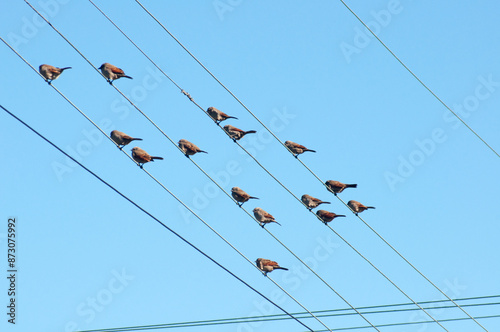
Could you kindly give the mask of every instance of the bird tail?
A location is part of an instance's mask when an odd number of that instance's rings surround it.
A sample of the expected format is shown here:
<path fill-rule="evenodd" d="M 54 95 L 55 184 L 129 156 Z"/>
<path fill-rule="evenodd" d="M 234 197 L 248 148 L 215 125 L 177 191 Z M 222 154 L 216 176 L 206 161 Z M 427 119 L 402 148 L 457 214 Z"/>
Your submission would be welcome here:
<path fill-rule="evenodd" d="M 279 222 L 275 221 L 274 222 L 276 223 L 281 226 L 282 226 Z"/>
<path fill-rule="evenodd" d="M 276 269 L 288 270 L 287 271 L 290 269 L 283 267 L 273 267 Z"/>
<path fill-rule="evenodd" d="M 227 119 L 239 119 L 237 117 L 231 116 L 227 116 Z"/>
<path fill-rule="evenodd" d="M 257 133 L 256 132 L 255 130 L 251 130 L 250 131 L 246 131 L 244 132 L 245 136 L 247 134 L 253 133 Z"/>
<path fill-rule="evenodd" d="M 152 161 L 156 159 L 161 160 L 163 160 L 165 158 L 153 156 L 151 157 Z"/>
<path fill-rule="evenodd" d="M 141 141 L 144 139 L 138 138 L 132 138 L 132 141 L 137 140 L 141 140 Z"/>
<path fill-rule="evenodd" d="M 208 153 L 208 152 L 201 150 L 199 151 L 198 152 L 209 154 Z"/>
<path fill-rule="evenodd" d="M 134 79 L 131 77 L 126 75 L 124 75 L 120 77 L 124 77 L 130 79 Z"/>
<path fill-rule="evenodd" d="M 367 209 L 375 209 L 375 207 L 369 206 L 367 207 L 365 208 Z"/>
<path fill-rule="evenodd" d="M 250 195 L 249 199 L 259 199 L 259 198 L 251 196 Z"/>
<path fill-rule="evenodd" d="M 346 188 L 357 188 L 357 184 L 346 184 Z"/>
<path fill-rule="evenodd" d="M 316 151 L 314 150 L 309 149 L 305 149 L 304 152 L 312 152 L 316 153 Z"/>
<path fill-rule="evenodd" d="M 61 72 L 62 72 L 67 69 L 72 69 L 72 67 L 63 67 L 65 68 L 60 68 Z"/>
<path fill-rule="evenodd" d="M 334 217 L 346 217 L 346 215 L 337 215 Z"/>
<path fill-rule="evenodd" d="M 331 202 L 329 202 L 321 201 L 320 204 L 331 204 Z"/>

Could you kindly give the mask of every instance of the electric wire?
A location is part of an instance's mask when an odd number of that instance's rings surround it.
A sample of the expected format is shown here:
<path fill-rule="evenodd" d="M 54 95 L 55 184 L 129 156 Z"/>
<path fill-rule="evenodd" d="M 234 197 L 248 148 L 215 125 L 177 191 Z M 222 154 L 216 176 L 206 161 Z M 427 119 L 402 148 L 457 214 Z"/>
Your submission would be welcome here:
<path fill-rule="evenodd" d="M 266 315 L 242 317 L 219 319 L 202 320 L 160 324 L 156 324 L 111 328 L 87 330 L 77 331 L 80 332 L 114 332 L 161 329 L 173 328 L 196 327 L 237 324 L 260 322 L 271 322 L 284 320 L 288 320 L 291 318 L 284 314 L 276 314 L 272 315 Z M 420 309 L 416 308 L 383 309 L 383 308 L 404 307 L 413 306 L 413 303 L 399 303 L 395 304 L 388 304 L 360 307 L 356 308 L 363 311 L 363 314 L 377 314 L 398 313 L 416 311 Z M 341 317 L 345 316 L 356 315 L 350 308 L 345 308 L 341 309 L 319 310 L 312 311 L 319 317 Z M 436 310 L 445 309 L 454 309 L 455 305 L 432 305 L 437 303 L 450 302 L 447 300 L 434 300 L 432 301 L 423 301 L 418 303 L 422 305 L 426 304 L 431 305 L 428 309 Z M 478 307 L 485 306 L 500 305 L 500 302 L 477 303 L 463 304 L 464 307 Z M 496 298 L 500 297 L 500 295 L 486 296 L 454 299 L 454 301 L 465 301 L 481 299 Z M 306 312 L 296 312 L 291 314 L 299 318 L 310 319 Z M 434 321 L 428 321 L 429 323 Z"/>
<path fill-rule="evenodd" d="M 265 230 L 288 251 L 325 284 L 338 296 L 345 302 L 355 310 L 355 308 L 330 285 L 322 278 L 290 249 L 269 231 L 270 230 Z M 150 118 L 140 109 L 124 94 L 113 84 L 111 84 L 118 92 L 158 130 L 180 151 L 183 152 L 167 134 Z M 24 1 L 43 19 L 71 46 L 97 71 L 99 72 L 97 68 L 66 38 L 27 1 Z M 234 202 L 236 202 L 217 182 L 196 163 L 193 159 L 189 158 L 190 161 L 221 190 Z M 273 175 L 252 155 L 236 141 L 234 142 L 238 145 L 250 156 L 272 177 L 286 189 L 292 195 L 294 194 L 287 188 Z M 200 109 L 208 115 L 204 109 L 200 105 L 196 103 L 192 97 L 181 88 L 169 77 L 169 80 L 173 83 Z M 151 177 L 161 186 L 168 191 L 168 189 L 150 174 Z M 242 208 L 248 215 L 258 223 L 259 223 L 247 210 Z M 225 241 L 225 239 L 208 225 L 206 225 Z M 306 308 L 291 296 L 292 299 L 306 310 Z M 371 325 L 374 325 L 361 315 L 360 316 Z M 119 29 L 123 34 L 123 31 L 117 27 L 117 25 L 113 23 L 113 25 Z M 278 285 L 285 293 L 287 293 L 283 288 Z M 106 14 L 105 16 L 109 21 L 110 19 Z M 327 328 L 328 328 L 324 323 L 320 322 L 322 324 Z M 236 250 L 229 242 L 228 244 Z M 93 2 L 94 7 L 98 8 Z M 105 14 L 99 9 L 100 13 Z M 138 47 L 134 42 L 134 46 Z"/>
<path fill-rule="evenodd" d="M 314 331 L 313 330 L 289 313 L 284 309 L 254 288 L 210 256 L 190 242 L 165 224 L 139 205 L 133 201 L 114 187 L 100 177 L 57 146 L 57 145 L 53 143 L 26 123 L 9 111 L 1 105 L 0 106 L 3 110 L 25 126 L 56 149 L 81 167 L 109 188 L 133 205 L 154 220 L 173 234 L 178 238 L 218 266 L 249 288 L 295 320 L 310 331 Z"/>
<path fill-rule="evenodd" d="M 165 30 L 189 55 L 216 81 L 246 110 L 277 140 L 291 153 L 294 154 L 290 150 L 244 103 L 230 90 L 199 60 L 149 11 L 142 4 L 139 0 L 135 0 L 143 10 Z M 428 282 L 441 293 L 451 300 L 444 292 L 411 263 L 384 238 L 363 219 L 350 208 L 338 195 L 337 198 L 367 226 L 373 232 L 381 239 L 406 262 Z M 444 106 L 458 117 L 449 107 L 422 82 L 399 59 L 392 52 L 373 32 L 371 33 L 391 52 L 410 73 L 444 105 Z M 319 181 L 328 189 L 328 188 L 318 176 L 301 160 L 296 156 L 295 158 Z M 499 154 L 494 150 L 461 119 L 459 118 L 462 122 L 486 144 L 497 155 Z M 468 313 L 457 304 L 455 305 L 470 318 L 473 319 L 471 315 Z M 362 20 L 341 0 L 348 9 L 366 26 Z M 482 327 L 478 322 L 476 323 Z"/>
<path fill-rule="evenodd" d="M 197 214 L 190 208 L 153 175 L 148 171 L 141 167 L 142 170 L 147 174 L 159 185 L 166 191 L 184 207 L 198 219 L 203 223 L 213 232 L 255 268 L 262 273 L 258 267 L 249 259 L 234 246 L 218 232 L 206 222 Z M 88 120 L 102 133 L 109 139 L 118 147 L 118 145 L 94 122 L 82 111 L 54 86 L 50 84 L 60 95 L 76 109 Z M 269 280 L 273 283 L 295 302 L 305 310 L 310 311 L 296 299 L 281 286 L 270 277 L 266 276 Z M 1 40 L 32 69 L 43 79 L 43 78 L 30 63 L 26 60 L 14 49 L 0 36 L 0 40 Z M 120 149 L 123 153 L 139 166 L 139 165 L 131 156 L 121 149 Z M 318 320 L 325 328 L 330 329 L 325 324 L 311 313 L 312 316 Z"/>

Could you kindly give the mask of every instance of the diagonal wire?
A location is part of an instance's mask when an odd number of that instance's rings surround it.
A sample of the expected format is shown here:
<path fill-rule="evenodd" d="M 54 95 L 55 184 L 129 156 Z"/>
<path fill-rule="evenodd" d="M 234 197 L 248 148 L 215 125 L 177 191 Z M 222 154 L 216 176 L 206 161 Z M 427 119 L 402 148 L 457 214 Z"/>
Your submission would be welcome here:
<path fill-rule="evenodd" d="M 158 180 L 158 179 L 145 169 L 141 167 L 142 170 L 146 173 L 159 185 L 190 212 L 198 219 L 203 223 L 220 238 L 255 268 L 261 272 L 256 265 L 235 247 L 226 239 L 219 233 L 207 223 L 172 192 Z M 50 84 L 60 95 L 76 109 L 88 120 L 102 133 L 117 146 L 118 146 L 106 133 L 82 111 L 75 105 L 63 94 L 54 86 Z M 326 328 L 330 330 L 328 326 L 326 325 L 320 320 L 303 305 L 271 278 L 267 276 L 269 280 L 273 283 L 292 299 L 295 302 L 305 310 L 310 313 L 312 317 L 316 319 L 319 322 Z M 2 38 L 0 36 L 0 40 L 1 40 L 12 50 L 32 69 L 41 77 L 43 78 L 29 62 L 28 62 L 16 51 Z M 139 166 L 139 165 L 131 156 L 121 149 L 120 149 L 123 153 Z"/>
<path fill-rule="evenodd" d="M 270 232 L 267 228 L 266 231 L 288 251 L 325 284 L 338 296 L 346 303 L 354 309 L 352 310 L 356 310 L 354 306 L 353 306 L 311 268 L 290 249 Z M 182 151 L 168 135 L 151 119 L 141 110 L 126 96 L 118 89 L 115 85 L 111 84 L 131 105 L 145 117 L 173 144 L 182 152 Z M 39 15 L 60 35 L 97 71 L 97 69 L 83 54 L 50 23 L 30 4 L 25 0 L 26 3 Z M 229 193 L 228 193 L 193 160 L 189 158 L 192 163 L 201 171 L 221 190 L 232 200 L 236 203 Z M 292 195 L 294 194 L 287 188 L 276 178 L 253 156 L 244 148 L 240 144 L 236 142 L 239 146 L 261 166 L 264 170 L 284 187 Z M 191 96 L 182 89 L 180 90 L 199 108 L 208 115 L 201 106 L 197 104 Z M 243 209 L 248 215 L 258 223 L 259 223 L 247 210 Z M 374 325 L 370 322 L 358 312 L 359 315 L 372 326 Z M 178 88 L 180 88 L 171 78 L 162 71 Z M 156 182 L 162 186 L 162 184 L 153 177 Z M 124 32 L 114 24 L 122 33 Z M 110 19 L 106 15 L 105 16 L 109 21 Z M 92 4 L 97 8 L 98 8 L 93 2 Z M 134 42 L 134 46 L 138 47 Z M 152 60 L 148 56 L 148 59 Z M 305 310 L 308 310 L 304 307 Z"/>
<path fill-rule="evenodd" d="M 206 67 L 165 27 L 162 23 L 137 0 L 134 0 L 175 40 L 175 41 L 211 76 L 244 108 L 278 141 L 291 153 L 293 154 L 275 134 L 235 95 Z M 454 302 L 444 292 L 413 265 L 398 251 L 391 245 L 363 219 L 356 214 L 362 221 L 367 226 L 407 263 L 434 287 L 451 301 Z M 294 157 L 317 179 L 328 189 L 321 179 L 301 160 L 296 156 Z M 454 113 L 449 107 L 418 79 L 390 50 L 386 47 L 398 60 L 406 68 L 440 101 L 447 109 Z M 473 317 L 462 308 L 458 304 L 454 303 L 457 307 L 465 313 L 469 318 L 473 319 Z M 498 155 L 498 153 L 490 147 L 487 143 L 483 141 L 494 153 Z M 354 213 L 347 205 L 347 204 L 338 197 L 340 201 Z M 374 34 L 377 39 L 385 46 L 381 40 Z M 466 126 L 470 129 L 464 121 L 460 119 Z M 482 327 L 478 322 L 476 323 Z M 476 135 L 481 139 L 478 135 Z"/>
<path fill-rule="evenodd" d="M 26 123 L 20 119 L 1 105 L 0 106 L 2 109 L 37 135 L 73 161 L 97 179 L 143 212 L 161 225 L 181 240 L 187 244 L 221 268 L 249 288 L 261 296 L 279 309 L 287 314 L 310 331 L 314 331 L 313 330 L 268 298 L 236 275 L 228 269 L 223 266 L 210 256 L 194 245 L 183 237 L 154 216 L 129 198 L 123 194 L 96 174 L 65 152 Z"/>
<path fill-rule="evenodd" d="M 482 142 L 498 157 L 500 157 L 500 154 L 494 149 L 477 133 L 455 112 L 440 98 L 408 67 L 404 63 L 367 25 L 364 22 L 343 0 L 339 0 L 358 20 L 362 24 L 380 43 L 409 73 L 434 97 L 449 111 L 461 122 Z"/>

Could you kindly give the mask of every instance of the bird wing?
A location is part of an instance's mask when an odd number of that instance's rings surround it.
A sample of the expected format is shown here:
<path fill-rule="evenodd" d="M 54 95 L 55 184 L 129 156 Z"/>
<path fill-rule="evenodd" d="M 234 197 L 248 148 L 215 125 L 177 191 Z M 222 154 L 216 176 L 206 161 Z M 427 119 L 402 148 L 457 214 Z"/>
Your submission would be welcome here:
<path fill-rule="evenodd" d="M 263 215 L 267 218 L 269 218 L 273 220 L 275 219 L 271 214 L 265 211 L 263 211 Z"/>
<path fill-rule="evenodd" d="M 48 66 L 47 69 L 49 71 L 53 73 L 60 73 L 60 69 L 52 66 Z"/>
<path fill-rule="evenodd" d="M 124 74 L 124 71 L 120 68 L 112 66 L 113 67 L 110 67 L 111 72 L 115 73 L 116 74 Z"/>
<path fill-rule="evenodd" d="M 243 132 L 241 133 L 245 132 L 245 131 L 235 127 L 231 127 L 233 128 L 230 128 L 230 130 L 238 132 Z"/>
<path fill-rule="evenodd" d="M 277 262 L 269 260 L 268 259 L 265 263 L 264 261 L 264 265 L 267 266 L 279 267 L 279 264 Z"/>

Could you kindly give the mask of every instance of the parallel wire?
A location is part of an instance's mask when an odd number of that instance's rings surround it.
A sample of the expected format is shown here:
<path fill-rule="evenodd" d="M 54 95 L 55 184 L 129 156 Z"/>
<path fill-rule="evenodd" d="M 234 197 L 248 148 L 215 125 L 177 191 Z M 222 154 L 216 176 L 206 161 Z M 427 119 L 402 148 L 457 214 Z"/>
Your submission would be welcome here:
<path fill-rule="evenodd" d="M 342 0 L 339 0 L 358 20 L 380 43 L 409 73 L 434 97 L 463 124 L 482 142 L 498 157 L 500 157 L 500 154 L 492 147 L 477 133 L 455 112 L 440 98 L 421 80 L 419 78 L 410 68 L 406 66 L 400 58 L 379 38 L 368 25 L 366 25 L 362 19 Z"/>
<path fill-rule="evenodd" d="M 80 332 L 114 332 L 129 331 L 148 330 L 173 328 L 196 327 L 236 324 L 259 322 L 269 322 L 286 320 L 290 319 L 287 315 L 281 314 L 276 314 L 272 315 L 267 315 L 244 317 L 192 321 L 172 323 L 133 326 L 77 331 Z M 373 310 L 375 309 L 408 306 L 413 305 L 413 303 L 398 303 L 396 304 L 390 304 L 371 306 L 359 307 L 356 309 L 363 310 L 363 314 L 375 314 L 398 313 L 420 310 L 417 308 L 405 308 L 395 309 Z M 353 312 L 349 312 L 353 309 L 346 308 L 342 309 L 318 310 L 312 312 L 319 317 L 341 317 L 357 314 Z M 464 307 L 475 307 L 496 305 L 500 305 L 500 302 L 479 303 L 463 304 Z M 490 296 L 455 299 L 455 301 L 467 301 L 473 299 L 500 298 L 497 294 L 496 296 Z M 441 305 L 428 307 L 428 309 L 436 310 L 441 309 L 454 309 L 455 305 Z M 436 300 L 432 301 L 425 301 L 419 303 L 421 304 L 431 304 L 445 302 L 450 302 L 447 300 Z M 302 317 L 307 312 L 290 313 L 295 316 L 302 316 L 299 318 L 310 319 L 308 316 Z"/>
<path fill-rule="evenodd" d="M 265 299 L 279 309 L 288 315 L 310 331 L 314 331 L 298 319 L 292 315 L 254 288 L 218 262 L 210 256 L 187 240 L 154 216 L 108 183 L 100 177 L 57 146 L 23 121 L 1 105 L 0 106 L 2 109 L 40 137 L 55 148 L 92 175 L 115 192 L 146 214 L 184 242 L 200 253 L 242 283 Z M 179 199 L 174 196 L 179 202 L 183 204 Z M 0 37 L 1 41 L 6 42 Z M 330 332 L 331 330 L 326 327 Z M 202 219 L 197 216 L 200 220 Z"/>
<path fill-rule="evenodd" d="M 348 305 L 354 310 L 356 310 L 354 306 L 352 305 L 300 258 L 289 248 L 276 237 L 267 229 L 266 230 L 268 233 L 307 268 Z M 111 84 L 124 98 L 152 124 L 180 151 L 183 153 L 181 149 L 175 143 L 160 127 L 139 108 L 113 84 Z M 104 77 L 92 63 L 66 38 L 32 6 L 27 0 L 24 1 L 62 37 L 97 71 Z M 189 158 L 191 162 L 221 190 L 232 200 L 236 203 L 232 196 L 227 192 L 191 158 Z M 292 195 L 294 194 L 287 188 L 275 177 L 252 155 L 242 146 L 238 142 L 234 142 L 251 157 L 272 177 L 286 189 Z M 207 112 L 198 104 L 194 100 L 194 99 L 177 84 L 162 70 L 160 71 L 177 87 L 200 109 L 209 116 Z M 89 0 L 110 22 L 112 20 L 91 1 Z M 154 180 L 166 190 L 168 191 L 168 189 L 151 175 L 150 175 Z M 145 53 L 134 43 L 126 36 L 129 41 L 145 55 Z M 247 214 L 258 223 L 259 223 L 246 209 L 242 208 Z M 305 310 L 308 310 L 293 297 L 291 298 Z M 374 325 L 359 313 L 358 314 L 367 322 L 372 326 Z M 125 34 L 117 25 L 112 22 L 115 27 L 123 34 Z M 159 67 L 150 58 L 146 56 L 158 69 Z M 276 284 L 279 287 L 286 293 L 289 294 L 282 288 Z M 325 324 L 320 321 L 321 324 L 328 328 Z M 208 224 L 207 226 L 215 232 Z M 237 249 L 231 245 L 235 250 Z M 226 241 L 222 236 L 221 238 Z"/>
<path fill-rule="evenodd" d="M 140 168 L 148 175 L 159 185 L 190 212 L 198 219 L 203 223 L 213 232 L 234 250 L 244 258 L 245 260 L 262 273 L 258 267 L 226 239 L 206 222 L 197 214 L 191 209 L 162 183 L 154 176 L 150 172 L 143 168 Z M 88 120 L 102 133 L 116 145 L 114 146 L 118 146 L 105 132 L 82 111 L 54 86 L 50 84 L 60 95 L 76 109 Z M 267 276 L 268 279 L 284 292 L 288 296 L 295 302 L 305 310 L 311 312 L 303 305 L 275 281 L 271 277 Z M 13 51 L 32 69 L 43 79 L 43 78 L 30 63 L 26 60 L 2 38 L 0 36 L 0 40 L 1 40 Z M 312 318 L 313 317 L 326 328 L 330 330 L 328 326 L 311 313 Z M 139 166 L 139 165 L 131 156 L 121 149 L 120 149 L 123 153 Z M 202 170 L 207 176 L 207 174 Z"/>
<path fill-rule="evenodd" d="M 278 141 L 291 153 L 294 154 L 290 150 L 243 102 L 230 90 L 205 66 L 158 20 L 155 16 L 144 7 L 140 1 L 135 0 L 145 12 L 149 14 L 174 40 L 216 81 L 246 110 Z M 360 21 L 387 49 L 426 89 L 432 94 L 450 111 L 463 123 L 496 154 L 500 157 L 500 155 L 477 134 L 450 108 L 411 71 L 366 25 L 345 3 L 344 1 L 340 0 Z M 362 222 L 407 263 L 436 289 L 450 300 L 453 302 L 444 292 L 411 263 L 397 250 L 363 219 L 352 210 L 340 197 L 336 196 L 345 206 L 359 218 Z M 310 173 L 328 189 L 324 182 L 302 161 L 297 156 L 296 158 Z M 474 320 L 474 318 L 462 308 L 458 304 L 454 303 L 460 310 L 466 314 L 469 318 Z M 484 327 L 476 321 L 476 323 L 484 329 Z M 290 191 L 286 188 L 287 191 Z"/>

